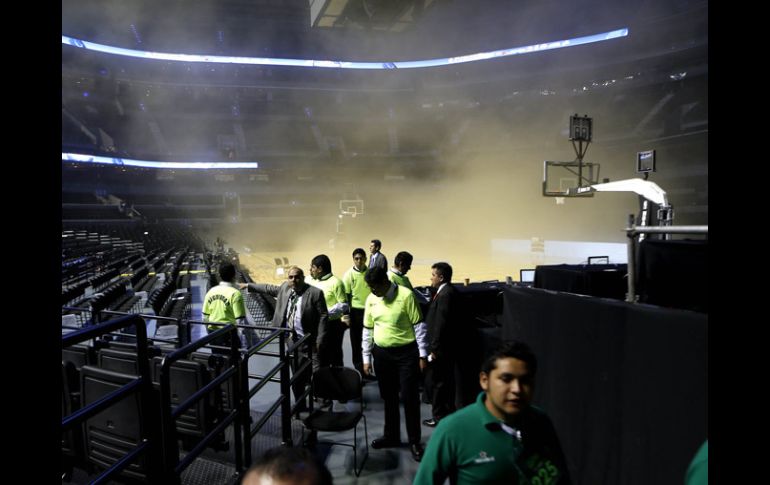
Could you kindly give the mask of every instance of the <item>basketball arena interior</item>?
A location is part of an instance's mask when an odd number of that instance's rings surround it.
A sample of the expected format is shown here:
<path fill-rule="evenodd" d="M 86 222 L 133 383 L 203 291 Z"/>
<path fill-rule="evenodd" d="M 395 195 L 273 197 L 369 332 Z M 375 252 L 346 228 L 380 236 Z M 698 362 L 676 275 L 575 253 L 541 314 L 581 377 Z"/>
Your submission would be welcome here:
<path fill-rule="evenodd" d="M 312 383 L 313 368 L 293 365 L 298 351 L 287 328 L 274 325 L 275 295 L 240 289 L 246 313 L 239 325 L 208 326 L 204 297 L 221 282 L 220 266 L 234 264 L 236 289 L 248 283 L 282 286 L 296 266 L 311 280 L 311 262 L 325 254 L 339 279 L 353 266 L 352 252 L 378 241 L 390 267 L 404 251 L 412 257 L 408 275 L 423 316 L 429 314 L 436 262 L 450 263 L 461 308 L 456 403 L 466 405 L 478 396 L 480 364 L 503 342 L 526 342 L 539 360 L 533 404 L 549 414 L 562 446 L 571 484 L 682 484 L 697 450 L 708 441 L 708 1 L 631 0 L 620 2 L 541 0 L 70 0 L 62 3 L 61 82 L 61 470 L 62 483 L 237 484 L 268 449 L 304 446 L 324 465 L 336 484 L 412 483 L 422 465 L 407 445 L 375 450 L 369 442 L 382 434 L 384 405 L 378 380 L 361 379 L 361 398 L 331 401 L 332 412 L 362 411 L 367 428 L 311 432 L 309 414 L 329 406 Z M 354 369 L 354 345 L 344 334 L 341 366 Z M 421 381 L 420 421 L 434 417 Z M 303 396 L 290 390 L 302 371 L 309 377 Z M 421 443 L 428 447 L 436 427 L 421 425 Z"/>

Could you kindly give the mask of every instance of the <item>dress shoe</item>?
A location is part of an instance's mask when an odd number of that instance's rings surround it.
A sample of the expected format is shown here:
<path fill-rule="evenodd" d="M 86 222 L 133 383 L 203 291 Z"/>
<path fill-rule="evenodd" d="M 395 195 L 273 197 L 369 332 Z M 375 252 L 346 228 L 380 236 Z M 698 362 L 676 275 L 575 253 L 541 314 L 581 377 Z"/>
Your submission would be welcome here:
<path fill-rule="evenodd" d="M 411 454 L 415 461 L 420 462 L 423 456 L 424 451 L 423 446 L 419 443 L 415 443 L 417 444 L 411 444 L 410 447 Z"/>
<path fill-rule="evenodd" d="M 430 418 L 422 421 L 422 424 L 429 427 L 436 427 L 438 423 L 440 421 L 434 418 Z"/>
<path fill-rule="evenodd" d="M 400 440 L 397 440 L 384 437 L 380 437 L 373 440 L 371 443 L 372 448 L 377 449 L 397 447 L 401 446 Z"/>

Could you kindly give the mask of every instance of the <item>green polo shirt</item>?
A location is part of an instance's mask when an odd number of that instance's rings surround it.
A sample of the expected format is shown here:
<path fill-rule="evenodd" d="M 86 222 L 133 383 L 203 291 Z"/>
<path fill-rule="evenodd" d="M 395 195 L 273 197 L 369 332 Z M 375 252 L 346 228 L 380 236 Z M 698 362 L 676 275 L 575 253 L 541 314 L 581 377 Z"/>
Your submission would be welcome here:
<path fill-rule="evenodd" d="M 508 433 L 501 426 L 501 422 L 488 411 L 485 406 L 486 394 L 482 391 L 474 403 L 442 419 L 430 438 L 413 484 L 422 485 L 442 483 L 448 476 L 452 484 L 466 485 L 495 484 L 551 485 L 569 483 L 569 476 L 558 439 L 549 418 L 538 408 L 530 407 L 518 431 L 522 439 Z"/>
<path fill-rule="evenodd" d="M 319 279 L 315 279 L 311 277 L 306 282 L 313 286 L 322 290 L 324 295 L 326 304 L 330 312 L 336 303 L 347 303 L 347 299 L 344 287 L 342 281 L 331 273 L 328 273 Z M 343 314 L 339 313 L 334 315 L 329 314 L 328 321 L 339 320 Z"/>
<path fill-rule="evenodd" d="M 410 289 L 413 289 L 411 282 L 407 276 L 397 272 L 390 268 L 387 273 L 388 277 L 390 281 L 398 285 L 406 287 Z"/>
<path fill-rule="evenodd" d="M 708 439 L 700 448 L 691 462 L 688 468 L 685 481 L 686 485 L 708 485 Z"/>
<path fill-rule="evenodd" d="M 210 289 L 205 296 L 202 312 L 204 316 L 207 316 L 207 320 L 211 322 L 235 324 L 237 319 L 245 318 L 245 307 L 243 297 L 241 291 L 228 282 L 221 282 L 220 284 Z M 218 329 L 219 326 L 206 326 L 211 331 Z"/>
<path fill-rule="evenodd" d="M 422 315 L 412 290 L 400 285 L 396 285 L 394 297 L 390 301 L 372 294 L 367 297 L 364 310 L 364 327 L 373 329 L 373 340 L 376 345 L 383 348 L 401 346 L 414 342 L 416 338 L 413 326 L 422 321 Z"/>
<path fill-rule="evenodd" d="M 368 270 L 365 266 L 364 271 L 360 271 L 353 266 L 344 274 L 342 279 L 346 295 L 351 295 L 351 308 L 363 309 L 367 298 L 372 292 L 366 283 L 364 278 Z"/>

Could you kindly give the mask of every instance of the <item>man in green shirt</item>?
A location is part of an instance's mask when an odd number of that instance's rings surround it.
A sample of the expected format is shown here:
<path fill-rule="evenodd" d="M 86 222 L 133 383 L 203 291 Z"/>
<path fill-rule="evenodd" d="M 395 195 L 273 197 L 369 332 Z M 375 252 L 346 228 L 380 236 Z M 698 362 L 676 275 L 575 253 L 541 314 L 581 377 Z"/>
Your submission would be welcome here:
<path fill-rule="evenodd" d="M 480 376 L 482 390 L 476 402 L 442 419 L 430 439 L 413 484 L 442 484 L 448 477 L 451 484 L 492 484 L 565 485 L 570 483 L 569 473 L 559 440 L 551 421 L 543 411 L 531 405 L 537 362 L 534 355 L 527 345 L 521 342 L 511 342 L 505 344 L 484 362 Z"/>
<path fill-rule="evenodd" d="M 202 312 L 205 322 L 236 324 L 245 324 L 246 311 L 242 294 L 235 284 L 236 270 L 234 265 L 229 262 L 223 262 L 219 267 L 220 284 L 209 290 L 205 296 Z M 229 346 L 227 339 L 218 339 L 210 343 L 217 345 Z M 206 325 L 209 333 L 221 328 L 221 325 Z M 213 353 L 227 353 L 218 349 L 212 349 Z"/>
<path fill-rule="evenodd" d="M 332 274 L 331 262 L 327 255 L 321 254 L 312 259 L 310 269 L 310 278 L 307 283 L 323 291 L 328 312 L 327 333 L 323 346 L 319 350 L 320 366 L 343 366 L 343 359 L 342 342 L 347 325 L 341 318 L 349 314 L 349 305 L 342 281 Z M 349 322 L 349 318 L 345 318 L 345 322 Z"/>
<path fill-rule="evenodd" d="M 701 446 L 688 467 L 685 479 L 685 485 L 708 485 L 708 439 Z"/>
<path fill-rule="evenodd" d="M 367 298 L 371 292 L 364 279 L 367 272 L 366 259 L 367 261 L 366 253 L 363 248 L 357 248 L 352 252 L 353 262 L 353 266 L 344 274 L 342 279 L 346 295 L 350 304 L 350 338 L 352 353 L 352 361 L 355 369 L 359 371 L 366 378 L 371 379 L 372 377 L 363 373 L 363 363 L 361 349 L 364 309 L 365 303 Z"/>
<path fill-rule="evenodd" d="M 389 281 L 383 268 L 371 268 L 364 278 L 372 293 L 365 302 L 362 342 L 363 373 L 369 374 L 373 355 L 380 393 L 384 401 L 385 413 L 383 436 L 372 441 L 371 446 L 376 449 L 400 446 L 399 393 L 402 398 L 410 450 L 414 459 L 419 462 L 422 457 L 419 392 L 420 373 L 426 366 L 427 351 L 425 335 L 425 325 L 422 321 L 422 315 L 412 290 Z"/>
<path fill-rule="evenodd" d="M 413 289 L 412 285 L 409 279 L 406 275 L 411 268 L 413 257 L 411 254 L 405 251 L 401 251 L 395 256 L 393 265 L 388 272 L 388 278 L 393 282 L 399 285 L 404 286 L 410 289 Z"/>

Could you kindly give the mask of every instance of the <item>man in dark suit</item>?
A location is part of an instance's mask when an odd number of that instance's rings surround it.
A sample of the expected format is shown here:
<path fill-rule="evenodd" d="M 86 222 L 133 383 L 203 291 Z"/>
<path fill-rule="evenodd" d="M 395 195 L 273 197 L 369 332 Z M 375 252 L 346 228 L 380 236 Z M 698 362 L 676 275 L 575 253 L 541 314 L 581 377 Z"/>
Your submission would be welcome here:
<path fill-rule="evenodd" d="M 370 270 L 377 267 L 381 268 L 387 272 L 388 268 L 387 258 L 381 252 L 381 241 L 377 239 L 372 239 L 369 248 L 371 256 L 370 255 L 369 268 Z"/>
<path fill-rule="evenodd" d="M 277 327 L 287 327 L 293 329 L 292 340 L 296 340 L 305 335 L 311 335 L 301 351 L 299 360 L 291 360 L 293 373 L 304 363 L 312 345 L 312 368 L 315 372 L 320 366 L 318 358 L 319 352 L 324 346 L 326 337 L 328 312 L 323 292 L 319 289 L 304 283 L 304 271 L 295 265 L 288 269 L 287 276 L 287 281 L 278 286 L 258 283 L 241 284 L 241 288 L 246 288 L 250 291 L 263 293 L 276 297 L 275 311 L 271 325 Z M 310 374 L 306 373 L 296 379 L 293 385 L 295 399 L 302 394 L 310 378 Z"/>
<path fill-rule="evenodd" d="M 430 427 L 435 427 L 441 419 L 455 411 L 455 373 L 458 335 L 459 327 L 458 316 L 460 312 L 457 289 L 451 284 L 452 268 L 447 262 L 439 262 L 432 265 L 431 286 L 437 290 L 430 304 L 426 316 L 428 348 L 428 365 L 425 377 L 432 407 L 432 418 L 424 420 L 423 424 Z"/>

